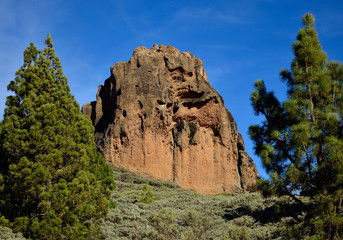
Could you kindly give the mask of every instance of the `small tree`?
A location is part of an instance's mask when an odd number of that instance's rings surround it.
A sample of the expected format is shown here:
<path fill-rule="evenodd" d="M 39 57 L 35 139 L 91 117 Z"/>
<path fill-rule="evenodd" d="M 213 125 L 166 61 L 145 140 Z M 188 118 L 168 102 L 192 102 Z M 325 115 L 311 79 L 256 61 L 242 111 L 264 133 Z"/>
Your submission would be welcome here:
<path fill-rule="evenodd" d="M 140 201 L 144 203 L 149 204 L 153 202 L 154 200 L 153 192 L 152 192 L 151 188 L 152 187 L 147 184 L 144 184 L 143 186 L 143 190 L 142 190 L 143 192 L 141 194 L 141 199 Z"/>
<path fill-rule="evenodd" d="M 16 77 L 8 86 L 8 90 L 14 91 L 14 95 L 7 98 L 4 118 L 0 126 L 0 210 L 1 216 L 0 221 L 10 227 L 16 232 L 23 232 L 26 237 L 37 239 L 81 239 L 99 237 L 100 231 L 96 221 L 105 215 L 110 207 L 108 199 L 114 186 L 113 173 L 103 158 L 97 151 L 94 141 L 93 128 L 90 120 L 81 114 L 79 106 L 72 95 L 58 59 L 55 54 L 51 38 L 48 34 L 45 50 L 37 50 L 33 43 L 24 51 L 24 64 L 16 73 Z"/>
<path fill-rule="evenodd" d="M 258 80 L 255 84 L 256 89 L 252 93 L 251 97 L 252 105 L 257 115 L 264 115 L 265 119 L 261 125 L 252 125 L 249 130 L 251 137 L 255 144 L 255 151 L 261 158 L 266 169 L 270 174 L 270 180 L 260 180 L 260 186 L 265 194 L 289 195 L 297 202 L 303 204 L 299 195 L 309 196 L 315 207 L 308 213 L 315 229 L 320 229 L 323 237 L 331 239 L 342 237 L 343 231 L 342 227 L 343 221 L 342 215 L 343 173 L 343 68 L 339 62 L 327 62 L 327 56 L 321 47 L 314 26 L 314 16 L 308 13 L 303 18 L 304 28 L 300 29 L 296 42 L 292 45 L 295 56 L 291 66 L 291 72 L 284 69 L 279 73 L 288 86 L 288 99 L 281 105 L 272 92 L 268 92 L 262 80 Z"/>

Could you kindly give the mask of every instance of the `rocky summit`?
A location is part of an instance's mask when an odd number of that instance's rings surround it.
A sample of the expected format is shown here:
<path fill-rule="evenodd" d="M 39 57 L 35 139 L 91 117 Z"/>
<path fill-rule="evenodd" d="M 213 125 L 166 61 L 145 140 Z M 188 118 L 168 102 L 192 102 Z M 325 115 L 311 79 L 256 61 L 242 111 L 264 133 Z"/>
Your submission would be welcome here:
<path fill-rule="evenodd" d="M 112 162 L 116 167 L 124 167 L 141 175 L 174 182 L 186 189 L 191 189 L 204 194 L 214 194 L 224 192 L 245 192 L 255 190 L 258 173 L 252 160 L 246 153 L 242 137 L 238 132 L 236 123 L 230 112 L 226 109 L 222 98 L 209 82 L 202 61 L 189 52 L 182 52 L 171 46 L 156 45 L 149 49 L 142 47 L 138 47 L 134 50 L 133 55 L 128 62 L 119 62 L 111 67 L 111 75 L 98 90 L 96 97 L 96 101 L 83 105 L 82 112 L 90 117 L 95 127 L 95 138 L 99 149 L 108 161 Z"/>

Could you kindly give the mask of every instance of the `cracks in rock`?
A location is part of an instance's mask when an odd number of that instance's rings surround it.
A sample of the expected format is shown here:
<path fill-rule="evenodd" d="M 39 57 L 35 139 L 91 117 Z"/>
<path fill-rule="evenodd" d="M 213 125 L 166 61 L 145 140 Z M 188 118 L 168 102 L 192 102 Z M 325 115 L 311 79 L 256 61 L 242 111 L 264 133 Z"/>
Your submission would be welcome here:
<path fill-rule="evenodd" d="M 120 89 L 116 92 L 116 96 L 120 96 L 121 94 L 121 89 Z"/>
<path fill-rule="evenodd" d="M 97 102 L 95 101 L 93 101 L 90 103 L 91 107 L 91 120 L 94 126 L 95 123 L 96 117 L 96 104 Z"/>
<path fill-rule="evenodd" d="M 163 59 L 164 57 L 164 62 L 167 69 L 168 67 L 168 61 L 169 61 L 164 55 Z"/>
<path fill-rule="evenodd" d="M 143 116 L 140 114 L 138 114 L 139 118 L 140 118 L 141 138 L 144 142 L 144 119 L 146 118 L 146 114 L 144 112 Z M 145 150 L 144 148 L 145 144 L 141 144 L 143 156 L 143 163 L 145 166 L 146 162 L 146 155 Z"/>
<path fill-rule="evenodd" d="M 183 147 L 182 136 L 185 130 L 186 132 L 190 131 L 188 136 L 189 140 L 188 144 L 191 145 L 196 145 L 197 143 L 195 139 L 196 134 L 199 129 L 199 127 L 198 123 L 192 122 L 187 122 L 183 120 L 180 121 L 177 121 L 176 123 L 171 130 L 172 132 L 172 147 L 173 161 L 172 170 L 173 182 L 177 181 L 176 180 L 176 174 L 177 154 L 177 150 L 178 148 L 181 153 L 183 149 Z"/>
<path fill-rule="evenodd" d="M 120 131 L 120 140 L 122 145 L 126 145 L 128 141 L 128 137 L 127 134 L 123 128 L 121 128 Z"/>
<path fill-rule="evenodd" d="M 244 189 L 244 185 L 242 177 L 242 173 L 241 169 L 242 161 L 241 151 L 239 150 L 238 149 L 238 153 L 237 168 L 238 174 L 240 186 L 243 191 Z"/>
<path fill-rule="evenodd" d="M 192 145 L 197 145 L 197 143 L 195 139 L 195 136 L 198 130 L 198 126 L 197 123 L 191 122 L 188 123 L 190 132 L 189 135 L 189 144 Z"/>
<path fill-rule="evenodd" d="M 142 103 L 139 99 L 138 101 L 139 107 L 141 110 L 143 108 L 143 104 Z"/>
<path fill-rule="evenodd" d="M 176 147 L 175 136 L 174 138 L 175 131 L 173 127 L 172 129 L 172 144 L 173 142 L 172 149 L 172 154 L 173 158 L 172 167 L 172 181 L 175 182 L 176 178 L 176 155 L 175 150 L 177 146 Z"/>
<path fill-rule="evenodd" d="M 143 114 L 143 116 L 140 114 L 138 114 L 138 115 L 140 119 L 140 127 L 142 131 L 141 130 L 142 134 L 142 138 L 143 137 L 144 127 L 144 119 L 146 118 L 146 114 Z"/>
<path fill-rule="evenodd" d="M 181 152 L 182 152 L 182 142 L 181 138 L 182 130 L 184 129 L 184 125 L 183 121 L 177 121 L 172 130 L 173 140 L 175 146 L 179 147 Z"/>

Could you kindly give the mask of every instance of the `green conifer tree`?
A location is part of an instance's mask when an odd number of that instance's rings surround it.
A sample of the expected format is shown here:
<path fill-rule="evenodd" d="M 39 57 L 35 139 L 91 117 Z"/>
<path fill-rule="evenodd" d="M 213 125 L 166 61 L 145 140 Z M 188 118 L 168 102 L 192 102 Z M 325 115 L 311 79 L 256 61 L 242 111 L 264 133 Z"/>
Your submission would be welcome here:
<path fill-rule="evenodd" d="M 47 35 L 45 50 L 37 50 L 33 43 L 24 51 L 24 64 L 16 73 L 16 78 L 9 83 L 8 90 L 14 91 L 14 95 L 8 97 L 4 117 L 0 127 L 0 222 L 10 227 L 16 232 L 22 232 L 27 237 L 34 239 L 79 239 L 98 238 L 100 233 L 97 221 L 106 214 L 109 208 L 109 197 L 114 184 L 112 171 L 103 158 L 97 151 L 94 141 L 93 129 L 90 119 L 82 115 L 78 104 L 70 92 L 67 80 L 62 71 L 61 64 L 54 51 L 51 36 Z"/>
<path fill-rule="evenodd" d="M 144 184 L 143 187 L 142 191 L 144 191 L 141 194 L 141 199 L 140 201 L 144 203 L 149 204 L 153 202 L 154 200 L 154 196 L 152 191 L 151 186 L 147 185 L 149 184 Z"/>
<path fill-rule="evenodd" d="M 295 57 L 291 65 L 291 71 L 283 69 L 280 74 L 282 79 L 288 84 L 288 99 L 281 104 L 272 92 L 268 92 L 262 80 L 256 81 L 255 85 L 256 89 L 252 93 L 251 97 L 252 105 L 257 115 L 264 115 L 265 119 L 261 125 L 252 125 L 249 130 L 251 137 L 255 144 L 255 151 L 261 158 L 266 169 L 270 174 L 270 180 L 260 180 L 260 186 L 265 194 L 289 195 L 296 201 L 305 205 L 299 195 L 309 196 L 313 205 L 307 215 L 311 217 L 312 228 L 319 238 L 337 239 L 343 236 L 343 214 L 342 210 L 343 178 L 343 68 L 339 62 L 328 62 L 327 56 L 320 45 L 314 26 L 314 18 L 312 14 L 306 13 L 303 18 L 304 28 L 300 29 L 293 47 Z"/>

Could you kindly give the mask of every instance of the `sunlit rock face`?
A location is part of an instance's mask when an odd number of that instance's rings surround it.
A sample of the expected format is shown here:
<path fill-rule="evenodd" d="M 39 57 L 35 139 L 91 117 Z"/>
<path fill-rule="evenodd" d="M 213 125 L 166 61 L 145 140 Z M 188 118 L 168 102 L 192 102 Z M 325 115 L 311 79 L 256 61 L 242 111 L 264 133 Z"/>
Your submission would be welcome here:
<path fill-rule="evenodd" d="M 133 55 L 128 62 L 119 62 L 111 67 L 111 75 L 98 90 L 95 101 L 84 105 L 82 111 L 91 118 L 95 127 L 95 137 L 98 147 L 108 161 L 112 162 L 116 166 L 124 167 L 143 176 L 172 181 L 184 188 L 191 189 L 204 194 L 214 194 L 224 192 L 238 192 L 253 191 L 256 187 L 257 171 L 255 165 L 245 151 L 243 140 L 237 130 L 237 126 L 230 112 L 226 109 L 222 98 L 210 84 L 207 78 L 202 61 L 189 52 L 181 52 L 172 46 L 154 45 L 150 50 L 143 47 L 138 47 L 134 50 Z"/>

